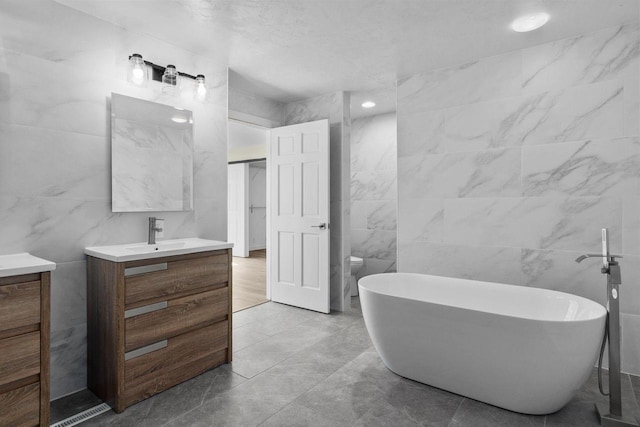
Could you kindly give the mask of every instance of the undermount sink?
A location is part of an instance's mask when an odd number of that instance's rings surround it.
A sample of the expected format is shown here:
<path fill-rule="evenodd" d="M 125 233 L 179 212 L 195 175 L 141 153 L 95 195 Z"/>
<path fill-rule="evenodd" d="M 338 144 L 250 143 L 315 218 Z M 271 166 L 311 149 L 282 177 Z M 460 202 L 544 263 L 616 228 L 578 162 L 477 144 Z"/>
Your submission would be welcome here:
<path fill-rule="evenodd" d="M 85 254 L 95 257 L 116 262 L 122 262 L 153 258 L 209 251 L 232 248 L 234 244 L 226 242 L 196 238 L 185 238 L 183 239 L 177 239 L 161 241 L 151 245 L 143 242 L 129 244 L 94 247 L 89 247 L 85 248 Z"/>

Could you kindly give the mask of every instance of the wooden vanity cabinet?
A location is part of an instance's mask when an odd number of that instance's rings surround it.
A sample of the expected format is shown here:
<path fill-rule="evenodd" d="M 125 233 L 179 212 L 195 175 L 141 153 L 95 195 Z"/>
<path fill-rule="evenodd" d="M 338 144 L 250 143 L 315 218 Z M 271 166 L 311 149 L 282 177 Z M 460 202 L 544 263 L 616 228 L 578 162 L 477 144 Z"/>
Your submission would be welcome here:
<path fill-rule="evenodd" d="M 87 257 L 88 370 L 88 388 L 119 413 L 129 406 L 224 363 L 231 362 L 232 353 L 231 336 L 231 249 L 219 250 L 166 257 L 123 262 L 114 262 L 91 256 Z"/>
<path fill-rule="evenodd" d="M 50 358 L 49 354 L 50 342 L 50 271 L 6 277 L 0 277 L 0 427 L 20 427 L 49 426 L 49 372 Z"/>

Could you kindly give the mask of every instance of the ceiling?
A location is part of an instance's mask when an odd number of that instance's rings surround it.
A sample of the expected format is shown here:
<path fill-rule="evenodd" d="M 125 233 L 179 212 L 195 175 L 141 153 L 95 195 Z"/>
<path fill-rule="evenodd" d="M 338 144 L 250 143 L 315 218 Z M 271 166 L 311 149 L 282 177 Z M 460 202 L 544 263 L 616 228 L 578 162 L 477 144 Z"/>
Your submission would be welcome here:
<path fill-rule="evenodd" d="M 424 71 L 462 63 L 472 60 L 638 20 L 640 3 L 636 0 L 269 0 L 56 0 L 61 3 L 121 26 L 148 34 L 193 52 L 225 63 L 243 77 L 239 83 L 244 89 L 283 102 L 293 101 L 340 90 L 367 91 L 392 87 L 399 78 Z M 508 26 L 516 16 L 533 11 L 546 11 L 552 17 L 547 25 L 531 33 L 515 33 Z"/>

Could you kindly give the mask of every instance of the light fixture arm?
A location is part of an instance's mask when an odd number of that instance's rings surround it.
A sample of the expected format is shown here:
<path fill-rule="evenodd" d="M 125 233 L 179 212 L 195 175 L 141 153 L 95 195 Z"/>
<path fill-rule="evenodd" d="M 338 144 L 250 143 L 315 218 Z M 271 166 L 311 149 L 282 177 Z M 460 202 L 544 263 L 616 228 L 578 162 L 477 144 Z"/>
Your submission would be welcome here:
<path fill-rule="evenodd" d="M 158 81 L 162 82 L 162 76 L 167 68 L 143 59 L 144 64 L 148 66 L 153 70 L 152 75 L 152 80 Z M 177 70 L 177 74 L 182 77 L 186 77 L 196 81 L 196 76 L 186 73 Z M 133 56 L 134 55 L 129 55 L 129 61 Z"/>

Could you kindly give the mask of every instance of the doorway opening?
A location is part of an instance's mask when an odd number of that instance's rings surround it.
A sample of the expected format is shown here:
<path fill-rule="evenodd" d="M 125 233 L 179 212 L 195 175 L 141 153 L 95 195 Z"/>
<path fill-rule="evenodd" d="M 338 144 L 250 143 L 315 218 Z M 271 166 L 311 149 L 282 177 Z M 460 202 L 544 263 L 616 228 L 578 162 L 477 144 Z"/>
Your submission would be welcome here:
<path fill-rule="evenodd" d="M 267 288 L 267 179 L 266 159 L 264 150 L 270 129 L 260 126 L 231 119 L 228 121 L 229 142 L 235 153 L 243 152 L 240 160 L 231 155 L 228 167 L 228 241 L 234 243 L 233 254 L 233 276 L 232 281 L 233 291 L 232 310 L 236 312 L 268 301 Z"/>

